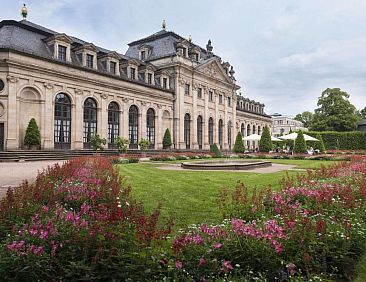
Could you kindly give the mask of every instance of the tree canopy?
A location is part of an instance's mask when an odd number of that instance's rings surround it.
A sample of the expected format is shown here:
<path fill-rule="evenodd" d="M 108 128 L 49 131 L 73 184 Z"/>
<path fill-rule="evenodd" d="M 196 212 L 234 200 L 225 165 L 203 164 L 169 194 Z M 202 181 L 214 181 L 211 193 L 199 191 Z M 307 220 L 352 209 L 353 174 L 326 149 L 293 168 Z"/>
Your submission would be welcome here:
<path fill-rule="evenodd" d="M 313 122 L 310 130 L 317 131 L 352 131 L 356 129 L 358 119 L 355 106 L 350 103 L 349 99 L 349 95 L 346 91 L 341 91 L 340 88 L 327 88 L 318 99 L 317 108 L 313 117 Z"/>
<path fill-rule="evenodd" d="M 359 115 L 360 113 L 361 118 L 366 119 L 366 107 L 365 107 L 359 111 Z"/>
<path fill-rule="evenodd" d="M 304 111 L 304 112 L 297 114 L 294 118 L 294 119 L 303 123 L 304 125 L 304 127 L 308 128 L 312 126 L 312 123 L 314 114 L 312 112 L 308 111 Z"/>

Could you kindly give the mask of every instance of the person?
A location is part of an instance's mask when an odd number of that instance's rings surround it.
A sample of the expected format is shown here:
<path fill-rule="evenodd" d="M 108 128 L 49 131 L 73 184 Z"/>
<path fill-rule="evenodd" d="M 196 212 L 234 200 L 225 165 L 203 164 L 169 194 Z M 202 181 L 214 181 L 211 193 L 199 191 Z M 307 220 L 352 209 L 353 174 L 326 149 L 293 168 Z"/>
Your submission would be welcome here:
<path fill-rule="evenodd" d="M 311 146 L 308 151 L 308 154 L 313 155 L 314 154 L 314 150 L 312 146 Z"/>

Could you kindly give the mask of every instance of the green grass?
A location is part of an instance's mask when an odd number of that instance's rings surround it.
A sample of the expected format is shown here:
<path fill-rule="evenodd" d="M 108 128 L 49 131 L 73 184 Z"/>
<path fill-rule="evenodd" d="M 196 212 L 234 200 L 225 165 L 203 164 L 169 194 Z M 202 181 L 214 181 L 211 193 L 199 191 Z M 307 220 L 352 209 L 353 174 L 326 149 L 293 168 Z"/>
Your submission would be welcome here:
<path fill-rule="evenodd" d="M 271 186 L 275 189 L 279 188 L 278 182 L 282 177 L 286 175 L 286 171 L 266 174 L 261 174 L 249 172 L 233 172 L 221 171 L 215 172 L 162 170 L 156 167 L 156 164 L 146 163 L 140 163 L 136 164 L 131 164 L 119 165 L 121 175 L 125 177 L 125 184 L 131 184 L 132 188 L 132 196 L 139 201 L 143 202 L 145 206 L 148 210 L 153 210 L 160 202 L 162 205 L 162 217 L 166 219 L 169 218 L 174 218 L 176 222 L 176 228 L 183 228 L 191 224 L 204 222 L 213 223 L 218 223 L 221 219 L 221 214 L 217 206 L 217 196 L 220 188 L 225 187 L 234 190 L 236 182 L 240 180 L 245 183 L 248 187 L 252 188 L 256 186 L 260 188 Z M 330 162 L 306 160 L 273 160 L 273 162 L 287 164 L 295 164 L 302 168 L 318 168 L 321 163 L 326 164 L 330 164 Z M 290 175 L 298 172 L 290 171 Z M 165 165 L 170 162 L 164 162 Z"/>

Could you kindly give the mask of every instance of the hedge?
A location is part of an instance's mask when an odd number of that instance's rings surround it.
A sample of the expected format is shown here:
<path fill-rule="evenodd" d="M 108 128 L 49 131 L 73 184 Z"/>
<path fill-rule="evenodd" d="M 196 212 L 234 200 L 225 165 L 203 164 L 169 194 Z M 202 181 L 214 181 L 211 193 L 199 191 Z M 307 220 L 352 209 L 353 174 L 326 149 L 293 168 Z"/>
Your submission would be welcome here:
<path fill-rule="evenodd" d="M 337 149 L 342 150 L 349 150 L 366 149 L 366 133 L 357 131 L 347 132 L 334 132 L 336 131 L 320 132 L 313 131 L 305 133 L 316 138 L 316 136 L 319 132 L 323 140 L 326 150 L 333 150 Z M 307 142 L 308 147 L 312 143 Z"/>

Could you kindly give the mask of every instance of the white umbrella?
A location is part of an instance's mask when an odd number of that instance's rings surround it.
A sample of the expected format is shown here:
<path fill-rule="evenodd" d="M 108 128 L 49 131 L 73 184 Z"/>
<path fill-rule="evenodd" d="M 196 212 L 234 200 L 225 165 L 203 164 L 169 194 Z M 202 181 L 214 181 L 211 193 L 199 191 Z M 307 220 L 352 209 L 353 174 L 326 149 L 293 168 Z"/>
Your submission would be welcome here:
<path fill-rule="evenodd" d="M 284 141 L 273 136 L 271 136 L 271 140 L 274 141 Z"/>
<path fill-rule="evenodd" d="M 244 137 L 243 140 L 246 141 L 260 141 L 261 137 L 261 135 L 256 134 L 252 134 L 252 135 Z M 274 141 L 283 141 L 275 137 L 271 136 L 271 140 Z"/>
<path fill-rule="evenodd" d="M 290 134 L 278 137 L 281 139 L 288 140 L 295 140 L 297 138 L 298 134 L 298 133 L 295 132 Z M 319 141 L 319 140 L 306 134 L 303 134 L 305 141 Z"/>

